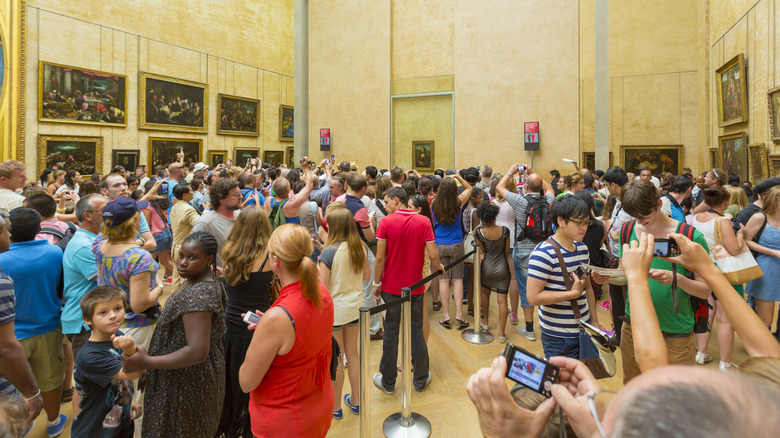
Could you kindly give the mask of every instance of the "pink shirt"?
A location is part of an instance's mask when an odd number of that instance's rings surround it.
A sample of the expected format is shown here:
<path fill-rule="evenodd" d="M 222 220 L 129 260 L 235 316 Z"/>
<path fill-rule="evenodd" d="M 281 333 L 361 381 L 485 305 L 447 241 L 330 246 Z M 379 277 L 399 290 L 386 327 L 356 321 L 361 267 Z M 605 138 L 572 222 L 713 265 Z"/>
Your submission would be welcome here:
<path fill-rule="evenodd" d="M 64 235 L 68 229 L 68 226 L 63 222 L 55 218 L 53 218 L 41 222 L 41 229 L 46 228 L 50 228 L 55 229 L 59 231 Z M 36 235 L 35 240 L 47 240 L 52 244 L 57 245 L 61 241 L 61 237 L 49 233 L 41 232 Z"/>
<path fill-rule="evenodd" d="M 430 220 L 426 217 L 410 210 L 397 210 L 396 212 L 385 217 L 380 221 L 376 235 L 377 239 L 386 241 L 385 263 L 382 278 L 381 290 L 390 294 L 401 295 L 401 289 L 412 285 L 422 279 L 422 271 L 426 254 L 424 250 L 426 243 L 434 241 L 434 235 Z M 414 296 L 424 292 L 423 286 L 411 292 Z"/>

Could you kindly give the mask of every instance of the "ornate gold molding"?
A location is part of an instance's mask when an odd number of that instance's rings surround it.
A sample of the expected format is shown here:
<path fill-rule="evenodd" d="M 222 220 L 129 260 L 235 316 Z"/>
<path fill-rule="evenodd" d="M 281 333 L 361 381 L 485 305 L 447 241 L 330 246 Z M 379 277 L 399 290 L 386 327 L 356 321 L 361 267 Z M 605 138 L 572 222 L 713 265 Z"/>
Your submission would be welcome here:
<path fill-rule="evenodd" d="M 27 0 L 0 0 L 3 7 L 0 10 L 0 37 L 3 47 L 4 67 L 2 87 L 0 91 L 0 160 L 15 159 L 24 161 L 25 125 L 25 98 L 26 40 L 26 30 Z"/>

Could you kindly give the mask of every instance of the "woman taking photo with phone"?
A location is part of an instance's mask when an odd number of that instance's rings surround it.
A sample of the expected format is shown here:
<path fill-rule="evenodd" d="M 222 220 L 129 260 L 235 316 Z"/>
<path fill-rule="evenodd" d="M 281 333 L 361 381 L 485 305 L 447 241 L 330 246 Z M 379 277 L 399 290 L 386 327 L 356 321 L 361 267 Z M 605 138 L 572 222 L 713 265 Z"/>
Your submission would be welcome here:
<path fill-rule="evenodd" d="M 239 370 L 243 363 L 254 332 L 248 330 L 242 316 L 245 312 L 258 310 L 265 312 L 276 297 L 272 297 L 271 288 L 274 278 L 268 258 L 268 243 L 273 229 L 262 206 L 251 206 L 242 210 L 229 234 L 221 252 L 226 283 L 227 305 L 225 312 L 226 331 L 223 341 L 225 354 L 226 376 L 225 398 L 219 432 L 228 437 L 249 436 L 251 431 L 249 412 L 249 395 L 243 392 L 239 383 Z"/>
<path fill-rule="evenodd" d="M 242 390 L 250 393 L 249 408 L 253 435 L 259 438 L 285 436 L 325 437 L 330 426 L 334 399 L 329 370 L 332 353 L 331 334 L 334 318 L 333 302 L 327 288 L 318 281 L 317 267 L 309 257 L 313 249 L 310 235 L 305 228 L 294 224 L 286 224 L 276 228 L 269 241 L 269 260 L 272 270 L 279 276 L 282 288 L 279 297 L 270 309 L 264 313 L 257 326 L 239 374 L 239 379 Z"/>

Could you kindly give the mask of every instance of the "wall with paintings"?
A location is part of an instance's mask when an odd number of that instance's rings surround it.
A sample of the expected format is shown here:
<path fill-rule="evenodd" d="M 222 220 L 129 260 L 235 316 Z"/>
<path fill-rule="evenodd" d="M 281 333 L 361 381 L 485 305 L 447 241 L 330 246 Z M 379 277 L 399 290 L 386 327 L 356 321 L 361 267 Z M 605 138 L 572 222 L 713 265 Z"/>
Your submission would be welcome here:
<path fill-rule="evenodd" d="M 24 159 L 30 169 L 37 169 L 38 135 L 102 137 L 104 153 L 102 172 L 109 171 L 113 150 L 140 150 L 140 164 L 149 163 L 149 138 L 172 138 L 203 142 L 200 160 L 206 161 L 208 150 L 227 150 L 227 158 L 233 158 L 233 148 L 255 149 L 261 157 L 264 150 L 284 151 L 289 142 L 280 141 L 279 122 L 280 104 L 292 105 L 294 100 L 293 77 L 293 1 L 260 1 L 242 0 L 225 3 L 196 0 L 185 2 L 161 2 L 149 0 L 130 0 L 117 3 L 97 3 L 85 8 L 83 3 L 48 0 L 27 0 L 26 124 Z M 109 127 L 104 124 L 85 124 L 39 121 L 38 103 L 42 91 L 39 87 L 39 61 L 127 76 L 126 127 Z M 207 90 L 204 103 L 197 106 L 197 112 L 206 116 L 200 131 L 172 126 L 160 131 L 161 125 L 140 120 L 139 111 L 145 113 L 148 101 L 139 107 L 139 99 L 151 97 L 139 89 L 140 72 L 187 81 Z M 235 129 L 220 122 L 220 94 L 235 96 L 260 102 L 255 119 L 251 123 L 257 132 L 253 135 L 236 135 Z M 51 82 L 47 81 L 45 88 L 50 88 Z"/>
<path fill-rule="evenodd" d="M 764 145 L 770 155 L 775 155 L 775 160 L 780 160 L 780 136 L 773 134 L 770 120 L 777 120 L 780 115 L 771 113 L 768 96 L 768 91 L 780 88 L 780 0 L 709 0 L 710 22 L 708 35 L 711 58 L 709 66 L 713 79 L 708 91 L 712 104 L 709 109 L 710 131 L 713 141 L 713 147 L 726 145 L 726 150 L 719 153 L 720 165 L 724 165 L 723 158 L 733 147 L 734 138 L 740 138 L 743 132 L 746 137 L 746 142 L 751 145 Z M 716 71 L 740 54 L 743 55 L 746 73 L 746 110 L 744 115 L 745 121 L 722 126 L 718 121 L 718 101 L 720 97 L 716 82 Z M 769 176 L 773 176 L 774 171 L 768 170 Z M 778 99 L 777 91 L 774 99 Z M 752 168 L 749 173 L 754 174 Z"/>

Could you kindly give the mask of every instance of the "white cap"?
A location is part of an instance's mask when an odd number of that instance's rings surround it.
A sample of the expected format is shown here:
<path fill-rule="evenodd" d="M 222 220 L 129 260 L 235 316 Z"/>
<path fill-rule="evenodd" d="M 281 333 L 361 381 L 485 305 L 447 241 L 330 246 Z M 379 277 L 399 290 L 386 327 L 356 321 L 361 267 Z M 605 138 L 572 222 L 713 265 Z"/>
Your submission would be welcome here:
<path fill-rule="evenodd" d="M 208 168 L 209 166 L 202 162 L 198 162 L 194 167 L 194 171 L 200 171 Z"/>

